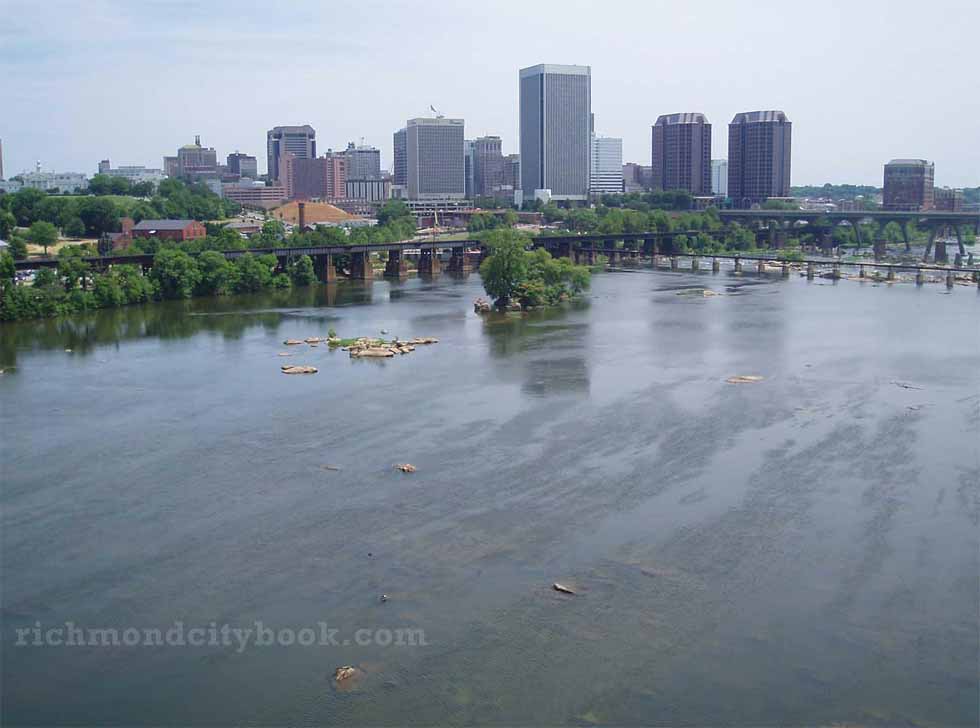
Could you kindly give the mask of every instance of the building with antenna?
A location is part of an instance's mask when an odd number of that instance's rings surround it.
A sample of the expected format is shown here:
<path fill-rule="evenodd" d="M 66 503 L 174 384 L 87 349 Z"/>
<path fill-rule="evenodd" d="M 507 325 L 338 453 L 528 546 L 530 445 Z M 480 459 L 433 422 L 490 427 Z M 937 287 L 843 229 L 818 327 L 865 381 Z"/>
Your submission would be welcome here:
<path fill-rule="evenodd" d="M 395 184 L 404 184 L 407 198 L 411 200 L 448 200 L 465 198 L 464 120 L 439 117 L 433 118 L 417 118 L 408 120 L 405 127 L 394 134 L 395 155 L 394 162 Z"/>

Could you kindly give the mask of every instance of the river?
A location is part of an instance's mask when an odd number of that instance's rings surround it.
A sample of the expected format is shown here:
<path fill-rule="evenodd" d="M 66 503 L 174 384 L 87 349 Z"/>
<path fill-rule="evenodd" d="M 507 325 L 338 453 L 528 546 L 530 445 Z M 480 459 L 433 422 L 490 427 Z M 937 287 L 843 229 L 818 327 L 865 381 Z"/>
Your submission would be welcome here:
<path fill-rule="evenodd" d="M 980 305 L 975 287 L 893 285 L 642 270 L 597 274 L 585 299 L 560 309 L 481 319 L 470 305 L 483 292 L 478 278 L 362 284 L 124 308 L 68 319 L 0 325 L 2 502 L 2 723 L 30 725 L 292 724 L 413 725 L 783 724 L 976 725 L 978 721 L 978 520 L 980 516 Z M 439 343 L 390 360 L 355 360 L 325 347 L 284 347 L 283 339 L 325 335 L 331 327 L 341 335 L 436 336 Z M 67 622 L 80 629 L 136 630 L 141 643 L 103 646 L 86 631 L 74 647 L 55 644 Z M 270 645 L 228 643 L 219 631 L 254 628 L 257 621 L 275 634 Z M 283 363 L 315 365 L 318 375 L 284 376 Z M 345 664 L 359 672 L 338 685 L 333 672 Z M 747 385 L 724 381 L 738 374 L 765 377 Z M 209 642 L 190 645 L 190 628 L 200 628 Z M 573 587 L 575 596 L 554 591 L 554 581 Z M 704 285 L 723 295 L 684 291 Z"/>

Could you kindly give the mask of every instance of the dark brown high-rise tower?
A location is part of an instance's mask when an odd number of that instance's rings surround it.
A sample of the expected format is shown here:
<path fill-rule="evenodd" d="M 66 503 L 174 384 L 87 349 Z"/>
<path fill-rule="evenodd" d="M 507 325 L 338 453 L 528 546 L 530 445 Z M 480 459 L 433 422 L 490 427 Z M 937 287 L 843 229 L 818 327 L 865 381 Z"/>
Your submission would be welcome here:
<path fill-rule="evenodd" d="M 783 111 L 770 110 L 740 113 L 736 115 L 729 126 L 728 195 L 737 207 L 746 208 L 772 197 L 788 197 L 790 188 L 791 162 L 791 123 Z"/>
<path fill-rule="evenodd" d="M 711 125 L 703 113 L 679 113 L 660 116 L 652 128 L 652 176 L 651 183 L 654 190 L 685 190 L 694 195 L 711 195 Z"/>

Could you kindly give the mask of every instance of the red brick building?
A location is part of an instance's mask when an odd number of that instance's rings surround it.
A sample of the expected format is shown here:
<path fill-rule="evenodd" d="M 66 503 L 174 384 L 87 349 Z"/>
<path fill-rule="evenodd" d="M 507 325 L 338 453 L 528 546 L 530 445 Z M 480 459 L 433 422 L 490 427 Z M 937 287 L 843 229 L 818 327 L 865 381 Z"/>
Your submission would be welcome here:
<path fill-rule="evenodd" d="M 203 224 L 195 220 L 143 220 L 132 228 L 130 235 L 134 238 L 149 238 L 153 237 L 180 241 L 196 239 L 205 237 L 207 233 Z"/>

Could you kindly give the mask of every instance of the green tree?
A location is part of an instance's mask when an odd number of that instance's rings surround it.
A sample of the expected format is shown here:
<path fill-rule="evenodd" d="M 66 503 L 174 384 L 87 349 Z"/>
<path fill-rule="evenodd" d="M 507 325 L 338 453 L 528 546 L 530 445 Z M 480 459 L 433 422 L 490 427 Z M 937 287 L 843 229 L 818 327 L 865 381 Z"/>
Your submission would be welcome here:
<path fill-rule="evenodd" d="M 85 234 L 85 226 L 80 217 L 73 217 L 68 220 L 63 229 L 66 236 L 73 238 L 82 238 Z"/>
<path fill-rule="evenodd" d="M 235 267 L 219 251 L 204 251 L 197 260 L 201 276 L 195 291 L 198 295 L 220 295 L 228 292 L 232 285 L 235 271 Z"/>
<path fill-rule="evenodd" d="M 377 217 L 378 225 L 385 226 L 393 222 L 409 219 L 414 227 L 414 216 L 406 204 L 400 200 L 389 200 L 379 209 Z"/>
<path fill-rule="evenodd" d="M 9 286 L 13 286 L 16 273 L 13 256 L 9 253 L 5 251 L 0 254 L 0 287 L 5 290 Z"/>
<path fill-rule="evenodd" d="M 38 221 L 31 224 L 28 234 L 29 239 L 31 243 L 44 247 L 44 254 L 47 255 L 48 250 L 48 246 L 55 244 L 58 239 L 58 231 L 52 223 L 45 221 Z"/>
<path fill-rule="evenodd" d="M 272 272 L 277 264 L 277 258 L 273 255 L 254 256 L 249 252 L 235 260 L 236 275 L 234 286 L 235 292 L 255 292 L 270 286 L 272 282 Z"/>
<path fill-rule="evenodd" d="M 57 275 L 54 269 L 47 267 L 39 268 L 34 277 L 33 286 L 37 288 L 44 288 L 56 285 L 58 281 Z"/>
<path fill-rule="evenodd" d="M 87 197 L 82 200 L 78 207 L 78 217 L 84 222 L 86 233 L 92 237 L 100 237 L 103 233 L 115 231 L 119 226 L 120 211 L 111 199 L 103 197 Z"/>
<path fill-rule="evenodd" d="M 289 275 L 294 285 L 299 286 L 304 286 L 309 285 L 315 282 L 316 277 L 312 260 L 309 255 L 303 255 L 291 264 L 289 270 Z"/>
<path fill-rule="evenodd" d="M 490 250 L 490 254 L 480 266 L 480 272 L 486 292 L 497 301 L 499 305 L 505 305 L 514 297 L 519 285 L 526 280 L 528 272 L 528 261 L 524 250 L 531 241 L 526 235 L 510 230 L 499 230 L 489 233 L 483 240 Z"/>
<path fill-rule="evenodd" d="M 151 278 L 159 288 L 161 297 L 168 299 L 186 298 L 191 296 L 200 279 L 200 271 L 194 259 L 184 251 L 173 249 L 161 249 L 156 253 L 150 274 Z"/>
<path fill-rule="evenodd" d="M 10 236 L 9 242 L 11 255 L 13 256 L 15 260 L 22 260 L 26 259 L 28 254 L 26 241 L 22 235 L 18 233 L 15 233 Z"/>
<path fill-rule="evenodd" d="M 66 246 L 59 251 L 58 276 L 61 280 L 65 290 L 70 292 L 77 288 L 86 289 L 86 283 L 91 266 L 81 258 L 86 252 L 79 246 Z"/>
<path fill-rule="evenodd" d="M 36 208 L 47 196 L 45 192 L 32 188 L 24 188 L 13 194 L 9 209 L 16 219 L 18 225 L 26 227 L 29 226 L 38 219 L 36 215 Z"/>
<path fill-rule="evenodd" d="M 12 213 L 6 210 L 0 210 L 0 239 L 7 240 L 13 231 L 17 223 L 16 219 Z"/>

